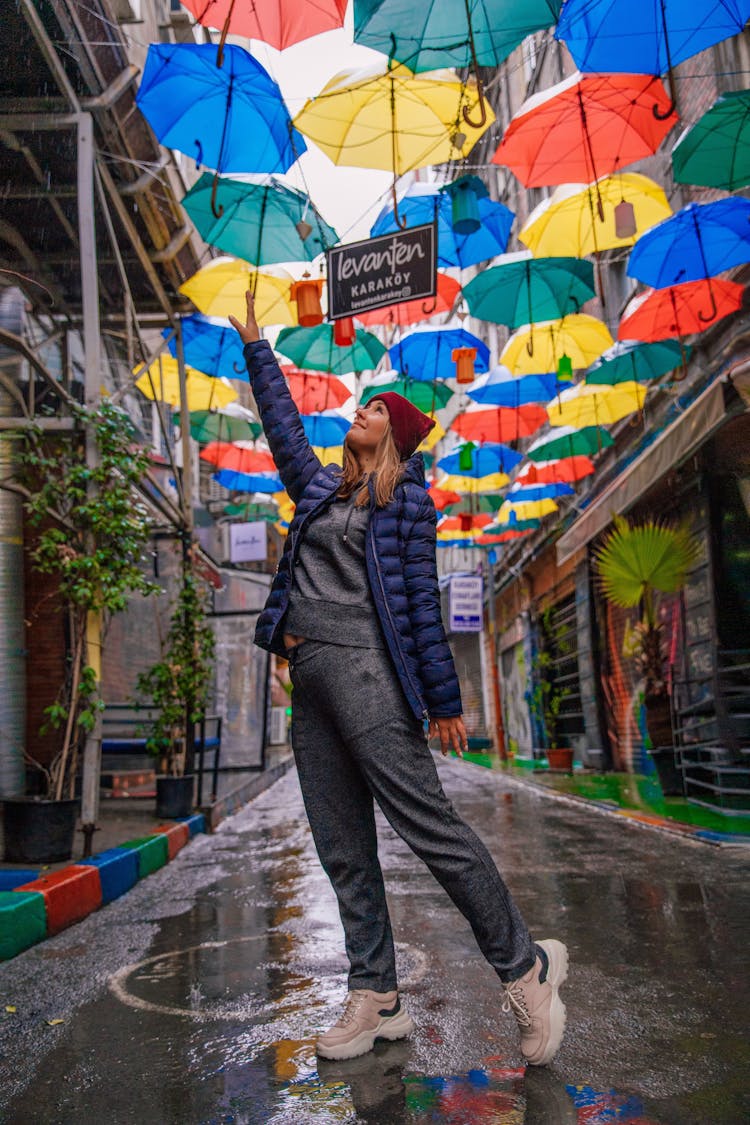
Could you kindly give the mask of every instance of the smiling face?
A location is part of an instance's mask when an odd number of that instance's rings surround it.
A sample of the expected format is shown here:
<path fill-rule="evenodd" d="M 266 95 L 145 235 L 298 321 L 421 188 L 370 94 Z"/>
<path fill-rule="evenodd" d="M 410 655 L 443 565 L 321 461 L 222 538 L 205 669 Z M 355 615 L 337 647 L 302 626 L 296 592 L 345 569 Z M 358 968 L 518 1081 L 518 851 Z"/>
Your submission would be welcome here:
<path fill-rule="evenodd" d="M 378 399 L 371 399 L 365 404 L 357 407 L 353 423 L 346 437 L 346 443 L 359 462 L 371 460 L 374 456 L 384 435 L 390 427 L 390 419 L 388 410 L 384 402 Z"/>

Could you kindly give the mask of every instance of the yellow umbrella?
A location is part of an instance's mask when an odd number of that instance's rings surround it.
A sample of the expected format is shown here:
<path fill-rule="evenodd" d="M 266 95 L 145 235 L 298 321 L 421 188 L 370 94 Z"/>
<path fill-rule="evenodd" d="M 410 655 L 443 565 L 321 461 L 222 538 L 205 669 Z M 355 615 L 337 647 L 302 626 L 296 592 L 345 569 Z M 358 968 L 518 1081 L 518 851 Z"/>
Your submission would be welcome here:
<path fill-rule="evenodd" d="M 416 75 L 404 65 L 385 66 L 378 63 L 366 69 L 345 70 L 332 78 L 315 98 L 309 99 L 293 121 L 298 129 L 317 144 L 335 164 L 385 170 L 399 176 L 410 170 L 465 157 L 495 119 L 488 105 L 486 121 L 477 129 L 463 120 L 463 108 L 475 116 L 478 99 L 475 80 L 459 81 L 454 71 L 435 71 Z"/>
<path fill-rule="evenodd" d="M 341 465 L 343 462 L 343 445 L 337 446 L 325 447 L 313 446 L 313 450 L 324 466 L 330 464 L 336 464 Z"/>
<path fill-rule="evenodd" d="M 611 424 L 630 414 L 642 409 L 648 387 L 637 382 L 624 382 L 614 385 L 590 385 L 583 382 L 564 391 L 547 405 L 547 412 L 552 426 L 571 426 L 578 429 L 590 426 Z"/>
<path fill-rule="evenodd" d="M 493 493 L 501 491 L 509 484 L 510 479 L 507 474 L 499 472 L 481 477 L 474 477 L 455 474 L 450 474 L 439 481 L 439 488 L 447 490 L 474 495 Z"/>
<path fill-rule="evenodd" d="M 418 447 L 418 451 L 430 451 L 445 435 L 445 430 L 434 413 L 427 412 L 428 416 L 435 421 L 435 425 L 428 435 Z"/>
<path fill-rule="evenodd" d="M 278 505 L 278 512 L 280 520 L 290 523 L 293 518 L 295 510 L 295 506 L 286 491 L 276 493 L 272 494 L 272 498 Z"/>
<path fill-rule="evenodd" d="M 585 314 L 572 314 L 561 319 L 522 326 L 511 336 L 501 354 L 499 362 L 510 370 L 513 375 L 537 374 L 556 371 L 563 356 L 568 356 L 572 369 L 588 367 L 606 350 L 614 343 L 606 324 L 596 318 Z"/>
<path fill-rule="evenodd" d="M 266 266 L 258 270 L 243 260 L 226 256 L 221 256 L 209 262 L 179 287 L 179 291 L 190 299 L 200 312 L 208 316 L 228 317 L 232 315 L 244 321 L 246 314 L 245 292 L 249 289 L 254 292 L 256 318 L 259 324 L 293 326 L 297 323 L 291 304 L 290 288 L 293 281 L 292 275 L 282 267 Z"/>
<path fill-rule="evenodd" d="M 592 184 L 565 184 L 556 188 L 549 197 L 535 208 L 517 236 L 537 257 L 573 256 L 580 257 L 608 249 L 630 246 L 647 230 L 670 215 L 671 209 L 663 189 L 651 179 L 638 173 L 620 173 L 601 179 Z M 603 220 L 598 210 L 599 200 L 602 205 Z M 621 208 L 623 202 L 631 207 Z"/>
<path fill-rule="evenodd" d="M 539 519 L 558 510 L 558 505 L 550 497 L 536 501 L 524 501 L 512 504 L 507 500 L 498 511 L 495 521 L 497 525 L 509 524 L 513 515 L 518 522 L 534 519 Z"/>
<path fill-rule="evenodd" d="M 167 403 L 175 407 L 180 405 L 179 377 L 177 360 L 170 356 L 162 356 L 153 361 L 147 369 L 142 367 L 134 369 L 134 374 L 139 375 L 134 384 L 147 398 Z M 224 378 L 213 378 L 188 367 L 186 373 L 188 409 L 192 411 L 213 409 L 225 406 L 237 399 L 237 393 Z"/>

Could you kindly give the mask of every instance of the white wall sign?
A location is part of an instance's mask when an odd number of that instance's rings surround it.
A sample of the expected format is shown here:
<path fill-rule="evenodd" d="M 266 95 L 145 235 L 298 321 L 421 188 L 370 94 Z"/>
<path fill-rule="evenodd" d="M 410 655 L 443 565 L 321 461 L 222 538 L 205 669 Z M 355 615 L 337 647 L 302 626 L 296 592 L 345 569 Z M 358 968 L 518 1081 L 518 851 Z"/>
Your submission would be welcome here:
<path fill-rule="evenodd" d="M 472 576 L 455 576 L 451 578 L 449 594 L 449 632 L 481 632 L 483 624 L 483 580 L 481 574 Z"/>
<path fill-rule="evenodd" d="M 230 561 L 236 563 L 240 562 L 261 561 L 267 559 L 267 523 L 262 521 L 243 523 L 235 523 L 230 525 Z"/>

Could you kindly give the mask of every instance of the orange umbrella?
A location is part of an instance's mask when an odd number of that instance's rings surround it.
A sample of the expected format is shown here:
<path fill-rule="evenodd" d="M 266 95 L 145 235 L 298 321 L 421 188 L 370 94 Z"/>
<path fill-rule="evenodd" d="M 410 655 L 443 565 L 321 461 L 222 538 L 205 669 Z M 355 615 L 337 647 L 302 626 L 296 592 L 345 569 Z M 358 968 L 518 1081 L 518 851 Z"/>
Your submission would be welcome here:
<path fill-rule="evenodd" d="M 649 289 L 631 302 L 628 314 L 622 319 L 618 331 L 618 340 L 654 341 L 702 332 L 715 322 L 736 311 L 742 306 L 743 287 L 740 283 L 709 278 L 659 289 Z"/>
<path fill-rule="evenodd" d="M 200 458 L 222 469 L 228 469 L 247 474 L 276 471 L 276 467 L 270 452 L 252 449 L 232 443 L 218 441 L 214 441 L 207 444 L 205 448 L 200 454 Z"/>
<path fill-rule="evenodd" d="M 437 510 L 442 510 L 452 504 L 460 503 L 462 499 L 461 495 L 456 491 L 443 489 L 435 485 L 431 485 L 428 492 Z"/>
<path fill-rule="evenodd" d="M 461 289 L 459 282 L 444 273 L 437 272 L 437 293 L 435 297 L 402 302 L 359 314 L 356 318 L 366 327 L 390 324 L 401 327 L 407 326 L 451 310 Z"/>
<path fill-rule="evenodd" d="M 183 4 L 203 26 L 222 29 L 221 46 L 228 33 L 265 42 L 279 50 L 331 29 L 342 27 L 347 0 L 317 0 L 313 3 L 302 3 L 298 0 L 244 0 L 237 4 L 232 0 L 182 0 Z"/>
<path fill-rule="evenodd" d="M 519 531 L 513 530 L 506 531 L 499 534 L 490 533 L 479 536 L 476 540 L 477 544 L 483 546 L 489 546 L 506 542 L 516 539 L 524 537 L 532 533 L 533 529 Z"/>
<path fill-rule="evenodd" d="M 670 111 L 670 99 L 660 79 L 650 75 L 575 73 L 564 81 L 527 99 L 512 119 L 493 158 L 493 162 L 510 168 L 526 188 L 582 181 L 587 184 L 654 153 L 678 119 L 676 113 Z M 597 207 L 603 220 L 603 208 L 597 194 Z"/>
<path fill-rule="evenodd" d="M 299 369 L 293 365 L 282 365 L 281 369 L 286 378 L 293 399 L 301 414 L 317 413 L 340 407 L 351 396 L 351 392 L 341 380 L 335 376 Z"/>
<path fill-rule="evenodd" d="M 460 531 L 464 532 L 485 527 L 493 522 L 493 516 L 488 514 L 475 514 L 466 513 L 456 516 L 451 516 L 442 518 L 438 525 L 439 532 L 456 531 Z"/>
<path fill-rule="evenodd" d="M 516 408 L 506 408 L 498 407 L 474 411 L 470 409 L 457 416 L 452 423 L 450 428 L 465 440 L 506 443 L 533 434 L 548 420 L 545 408 L 538 404 L 526 404 Z"/>
<path fill-rule="evenodd" d="M 526 485 L 540 485 L 552 483 L 572 483 L 592 474 L 595 470 L 593 463 L 587 455 L 575 455 L 570 457 L 544 462 L 528 462 L 516 477 L 516 483 Z"/>

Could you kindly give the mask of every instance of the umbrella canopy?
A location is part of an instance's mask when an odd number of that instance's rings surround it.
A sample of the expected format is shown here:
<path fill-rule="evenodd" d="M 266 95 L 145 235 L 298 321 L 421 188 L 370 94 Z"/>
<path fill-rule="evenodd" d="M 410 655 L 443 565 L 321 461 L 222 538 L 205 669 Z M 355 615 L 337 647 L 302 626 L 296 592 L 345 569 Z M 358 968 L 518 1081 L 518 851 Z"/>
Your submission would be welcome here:
<path fill-rule="evenodd" d="M 646 75 L 592 74 L 587 76 L 575 73 L 566 80 L 529 98 L 513 117 L 492 162 L 509 167 L 527 188 L 571 182 L 588 183 L 654 153 L 665 136 L 677 122 L 677 115 L 670 111 L 670 100 L 660 79 Z"/>
<path fill-rule="evenodd" d="M 455 378 L 456 367 L 452 357 L 453 350 L 459 348 L 476 348 L 475 370 L 486 373 L 489 362 L 489 349 L 485 343 L 464 329 L 443 328 L 439 329 L 419 329 L 405 336 L 388 350 L 391 365 L 409 378 L 424 381 Z"/>
<path fill-rule="evenodd" d="M 537 404 L 526 404 L 514 409 L 499 407 L 476 409 L 471 408 L 456 416 L 451 425 L 451 429 L 465 440 L 501 443 L 515 441 L 533 434 L 548 420 L 545 407 Z"/>
<path fill-rule="evenodd" d="M 450 516 L 468 513 L 480 513 L 494 515 L 502 505 L 503 497 L 499 495 L 487 493 L 472 493 L 462 496 L 458 496 L 457 501 L 445 507 L 445 514 Z M 507 478 L 501 487 L 503 489 L 508 482 Z M 495 492 L 499 491 L 498 487 Z"/>
<path fill-rule="evenodd" d="M 246 262 L 233 257 L 221 256 L 210 261 L 179 287 L 179 292 L 188 297 L 205 316 L 226 317 L 232 315 L 244 321 L 246 314 L 245 292 L 249 289 L 254 293 L 256 321 L 261 325 L 293 325 L 296 321 L 292 308 L 290 290 L 293 279 L 291 273 L 277 266 L 256 270 Z"/>
<path fill-rule="evenodd" d="M 522 455 L 508 446 L 498 443 L 487 443 L 451 453 L 438 460 L 436 467 L 449 474 L 459 474 L 474 478 L 482 478 L 499 472 L 508 473 L 522 460 Z M 466 468 L 462 460 L 470 455 L 472 467 Z"/>
<path fill-rule="evenodd" d="M 469 497 L 473 499 L 482 495 L 494 494 L 506 488 L 510 481 L 509 475 L 502 472 L 495 472 L 482 476 L 466 476 L 458 474 L 449 474 L 439 482 L 442 487 Z"/>
<path fill-rule="evenodd" d="M 615 386 L 591 385 L 581 383 L 563 392 L 546 407 L 551 426 L 574 426 L 580 428 L 614 423 L 624 417 L 642 409 L 648 388 L 637 382 L 623 382 Z"/>
<path fill-rule="evenodd" d="M 724 93 L 701 118 L 681 135 L 672 151 L 673 179 L 679 183 L 701 185 L 735 191 L 750 184 L 750 89 Z"/>
<path fill-rule="evenodd" d="M 541 499 L 541 500 L 521 502 L 511 504 L 509 500 L 506 500 L 497 515 L 496 524 L 501 526 L 510 522 L 512 516 L 515 516 L 517 522 L 523 522 L 534 519 L 541 519 L 554 512 L 558 511 L 558 506 L 552 498 Z"/>
<path fill-rule="evenodd" d="M 340 447 L 346 434 L 349 430 L 351 425 L 350 421 L 340 415 L 333 412 L 323 412 L 312 414 L 302 415 L 301 419 L 307 438 L 314 447 L 326 448 L 331 447 Z"/>
<path fill-rule="evenodd" d="M 541 520 L 527 520 L 523 521 L 523 525 L 516 528 L 509 529 L 498 534 L 494 534 L 491 528 L 485 529 L 485 533 L 477 539 L 477 544 L 481 546 L 490 546 L 507 542 L 525 537 L 541 525 Z"/>
<path fill-rule="evenodd" d="M 521 520 L 511 506 L 506 508 L 503 514 L 504 518 L 502 524 L 496 522 L 488 526 L 487 531 L 491 534 L 495 528 L 509 530 L 516 532 L 525 532 L 535 530 L 542 524 L 539 518 Z"/>
<path fill-rule="evenodd" d="M 213 476 L 214 480 L 228 490 L 240 492 L 255 492 L 272 494 L 283 490 L 283 484 L 277 474 L 248 474 L 229 469 L 220 469 Z"/>
<path fill-rule="evenodd" d="M 342 27 L 347 0 L 316 0 L 313 4 L 301 3 L 297 0 L 256 0 L 250 3 L 235 4 L 233 0 L 182 0 L 183 4 L 196 18 L 203 25 L 246 38 L 260 40 L 280 50 L 329 30 Z"/>
<path fill-rule="evenodd" d="M 303 138 L 293 127 L 278 86 L 259 62 L 240 46 L 226 46 L 223 67 L 216 66 L 217 49 L 213 44 L 175 43 L 150 44 L 136 101 L 160 142 L 195 159 L 196 163 L 223 172 L 241 172 L 246 173 L 286 171 L 307 148 Z"/>
<path fill-rule="evenodd" d="M 431 413 L 446 406 L 455 393 L 445 383 L 434 380 L 430 383 L 409 379 L 397 379 L 380 384 L 371 385 L 365 388 L 360 398 L 362 406 L 372 398 L 389 391 L 395 392 L 407 399 L 424 412 Z"/>
<path fill-rule="evenodd" d="M 269 451 L 250 449 L 228 442 L 215 441 L 210 443 L 200 452 L 200 458 L 220 469 L 230 469 L 247 474 L 258 473 L 272 473 L 276 472 L 276 465 Z"/>
<path fill-rule="evenodd" d="M 212 205 L 213 180 L 209 175 L 202 175 L 183 199 L 181 203 L 206 242 L 256 265 L 311 261 L 338 241 L 338 234 L 322 218 L 305 194 L 270 178 L 267 182 L 257 183 L 221 178 L 216 189 L 214 203 L 224 210 L 220 218 L 216 218 Z M 312 232 L 303 240 L 297 228 L 302 221 L 313 227 Z"/>
<path fill-rule="evenodd" d="M 624 340 L 655 341 L 702 332 L 722 318 L 740 309 L 743 301 L 743 287 L 740 283 L 716 279 L 689 282 L 661 289 L 650 289 L 632 300 L 618 328 L 618 338 Z"/>
<path fill-rule="evenodd" d="M 153 361 L 148 368 L 137 368 L 134 372 L 137 376 L 135 385 L 147 398 L 167 403 L 173 406 L 180 406 L 180 395 L 179 374 L 177 360 L 169 356 L 162 356 Z M 225 406 L 237 399 L 237 392 L 223 378 L 214 378 L 192 369 L 188 368 L 186 372 L 187 406 L 189 411 L 209 410 Z"/>
<path fill-rule="evenodd" d="M 533 462 L 544 462 L 559 458 L 569 458 L 580 455 L 593 455 L 614 444 L 612 437 L 602 426 L 589 426 L 579 429 L 569 426 L 552 429 L 534 441 L 526 451 L 526 456 Z"/>
<path fill-rule="evenodd" d="M 260 521 L 275 523 L 279 517 L 278 509 L 272 500 L 266 503 L 251 499 L 243 501 L 227 504 L 223 510 L 226 515 L 249 522 Z"/>
<path fill-rule="evenodd" d="M 445 66 L 463 68 L 473 65 L 497 67 L 527 35 L 556 23 L 562 0 L 525 0 L 522 6 L 515 0 L 473 0 L 467 5 L 466 0 L 429 0 L 421 6 L 417 19 L 414 5 L 407 0 L 354 0 L 354 40 L 406 64 L 414 71 L 426 71 Z"/>
<path fill-rule="evenodd" d="M 448 515 L 440 519 L 437 525 L 438 532 L 454 532 L 459 531 L 466 533 L 484 528 L 492 522 L 492 515 L 484 513 L 467 513 L 463 513 L 463 520 L 460 515 L 452 516 Z"/>
<path fill-rule="evenodd" d="M 611 249 L 632 245 L 641 234 L 671 214 L 671 209 L 662 186 L 642 174 L 627 172 L 601 178 L 593 184 L 566 184 L 559 186 L 533 210 L 517 237 L 538 257 L 564 255 L 579 257 Z M 632 205 L 635 230 L 632 234 L 619 234 L 616 209 L 623 201 Z M 601 203 L 603 219 L 598 212 Z"/>
<path fill-rule="evenodd" d="M 460 503 L 462 498 L 458 492 L 433 485 L 429 485 L 428 492 L 437 510 L 441 511 L 449 507 Z"/>
<path fill-rule="evenodd" d="M 750 261 L 750 199 L 731 197 L 704 204 L 689 204 L 644 234 L 635 245 L 630 255 L 627 274 L 657 289 L 707 278 Z"/>
<path fill-rule="evenodd" d="M 221 411 L 201 409 L 190 412 L 190 429 L 192 438 L 199 442 L 220 441 L 225 442 L 252 441 L 263 432 L 260 423 Z M 173 420 L 175 424 L 180 425 L 180 416 L 176 414 Z"/>
<path fill-rule="evenodd" d="M 595 295 L 593 264 L 576 258 L 533 258 L 527 253 L 508 255 L 494 266 L 477 274 L 463 289 L 471 315 L 483 320 L 506 325 L 513 328 L 536 321 L 552 320 L 579 311 L 581 306 Z"/>
<path fill-rule="evenodd" d="M 302 370 L 290 365 L 282 365 L 281 369 L 287 381 L 294 402 L 301 414 L 318 413 L 339 407 L 351 396 L 351 392 L 341 380 L 334 376 L 311 371 Z"/>
<path fill-rule="evenodd" d="M 478 100 L 476 82 L 461 83 L 452 72 L 434 71 L 425 76 L 417 76 L 405 66 L 379 63 L 367 69 L 343 71 L 332 78 L 314 98 L 308 100 L 294 120 L 298 128 L 318 145 L 335 164 L 386 170 L 397 176 L 414 169 L 465 157 L 479 138 L 494 121 L 494 115 L 489 108 L 483 125 L 475 127 L 462 120 L 462 109 L 475 113 Z"/>
<path fill-rule="evenodd" d="M 486 197 L 478 199 L 477 204 L 480 227 L 475 233 L 462 235 L 454 231 L 452 223 L 452 203 L 449 195 L 432 185 L 414 182 L 399 200 L 398 211 L 401 218 L 410 227 L 422 225 L 437 220 L 438 241 L 437 262 L 438 266 L 463 268 L 505 253 L 514 217 L 514 213 L 503 204 Z M 392 206 L 388 206 L 381 211 L 371 229 L 372 237 L 401 230 Z"/>
<path fill-rule="evenodd" d="M 504 367 L 499 365 L 487 374 L 479 377 L 466 389 L 468 397 L 479 404 L 500 406 L 515 409 L 523 405 L 534 403 L 545 403 L 557 393 L 558 389 L 566 387 L 568 382 L 559 381 L 555 372 L 522 376 L 514 376 Z"/>
<path fill-rule="evenodd" d="M 374 370 L 387 349 L 373 334 L 360 330 L 356 331 L 354 344 L 342 347 L 334 343 L 333 324 L 323 323 L 313 327 L 303 327 L 285 328 L 280 332 L 275 345 L 276 349 L 300 368 L 328 372 L 341 375 L 356 371 Z"/>
<path fill-rule="evenodd" d="M 566 482 L 553 482 L 548 484 L 528 485 L 517 483 L 511 488 L 506 497 L 507 501 L 513 505 L 524 502 L 533 502 L 548 499 L 555 499 L 562 496 L 575 495 L 575 490 Z"/>
<path fill-rule="evenodd" d="M 402 302 L 357 314 L 357 319 L 366 327 L 381 325 L 391 325 L 405 327 L 441 314 L 447 313 L 451 311 L 461 290 L 458 281 L 443 273 L 437 272 L 437 292 L 435 297 Z"/>
<path fill-rule="evenodd" d="M 181 318 L 184 355 L 186 363 L 207 375 L 216 376 L 221 375 L 248 382 L 247 369 L 243 354 L 243 344 L 237 332 L 227 321 L 195 314 Z M 177 342 L 174 336 L 170 339 L 171 329 L 163 329 L 162 336 L 168 340 L 167 348 L 173 357 L 177 357 Z"/>
<path fill-rule="evenodd" d="M 592 474 L 595 470 L 593 463 L 588 456 L 578 455 L 555 460 L 536 462 L 528 461 L 516 476 L 516 483 L 526 485 L 555 483 L 560 482 L 572 483 Z"/>
<path fill-rule="evenodd" d="M 568 356 L 574 369 L 585 368 L 595 361 L 613 342 L 610 332 L 603 322 L 585 314 L 573 314 L 559 320 L 526 326 L 516 331 L 507 342 L 500 356 L 500 360 L 514 375 L 531 374 L 539 372 L 555 372 L 563 355 Z"/>
<path fill-rule="evenodd" d="M 574 60 L 581 70 L 660 75 L 685 59 L 722 40 L 741 33 L 750 14 L 750 3 L 745 0 L 595 0 L 566 0 L 554 35 L 565 42 Z"/>
<path fill-rule="evenodd" d="M 618 341 L 599 358 L 586 372 L 586 382 L 590 385 L 602 384 L 613 385 L 625 382 L 646 382 L 659 378 L 682 364 L 689 357 L 690 349 L 681 346 L 679 341 L 667 339 L 652 343 L 644 343 L 632 340 Z"/>

